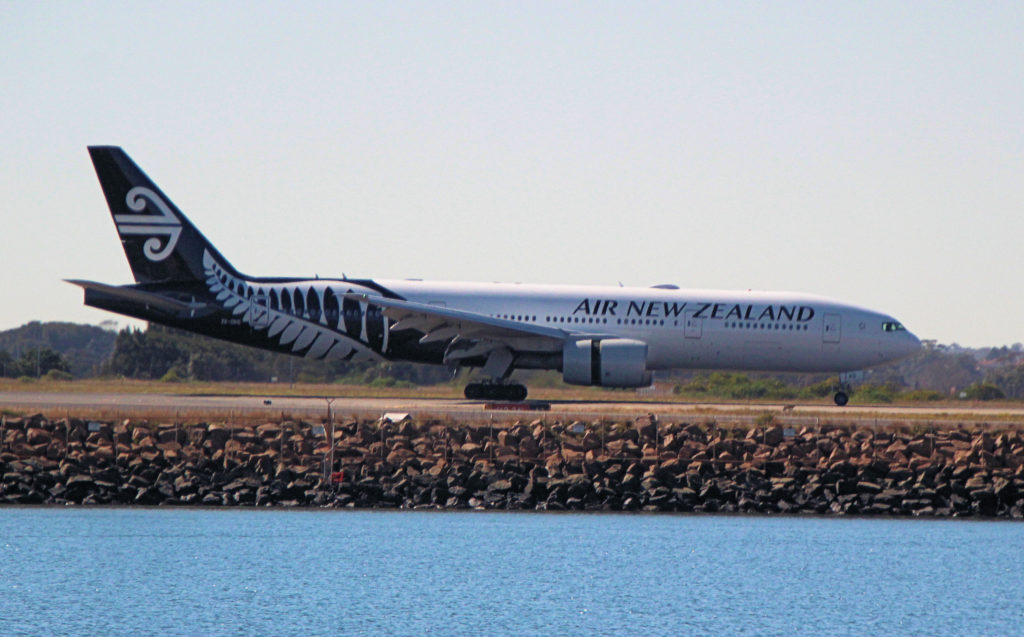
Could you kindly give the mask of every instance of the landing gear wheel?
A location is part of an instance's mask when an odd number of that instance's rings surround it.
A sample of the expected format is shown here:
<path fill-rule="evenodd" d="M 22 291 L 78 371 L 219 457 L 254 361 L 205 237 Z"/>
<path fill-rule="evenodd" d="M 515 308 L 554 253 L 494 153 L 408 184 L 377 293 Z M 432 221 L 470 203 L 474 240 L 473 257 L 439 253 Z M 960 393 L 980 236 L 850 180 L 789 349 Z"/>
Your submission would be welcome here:
<path fill-rule="evenodd" d="M 849 397 L 847 393 L 843 391 L 837 391 L 834 395 L 834 401 L 836 405 L 841 407 L 846 405 L 849 401 Z"/>
<path fill-rule="evenodd" d="M 507 386 L 507 398 L 512 401 L 516 402 L 520 402 L 526 399 L 528 392 L 526 386 L 519 384 Z"/>
<path fill-rule="evenodd" d="M 470 383 L 465 387 L 464 394 L 466 399 L 473 400 L 477 400 L 483 398 L 483 385 L 479 383 Z"/>

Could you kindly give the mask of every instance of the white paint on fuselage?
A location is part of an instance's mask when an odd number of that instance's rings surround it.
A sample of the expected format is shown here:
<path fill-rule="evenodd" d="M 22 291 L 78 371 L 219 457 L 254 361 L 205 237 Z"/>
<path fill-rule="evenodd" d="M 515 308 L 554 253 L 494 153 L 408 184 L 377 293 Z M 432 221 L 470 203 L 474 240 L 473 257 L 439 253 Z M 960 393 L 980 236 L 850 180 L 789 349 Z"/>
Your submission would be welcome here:
<path fill-rule="evenodd" d="M 565 330 L 572 338 L 619 337 L 640 340 L 648 345 L 647 369 L 654 370 L 679 369 L 715 369 L 798 372 L 840 372 L 860 370 L 903 358 L 919 350 L 920 341 L 907 330 L 883 331 L 883 324 L 899 324 L 892 316 L 823 297 L 797 293 L 593 286 L 543 285 L 405 280 L 374 280 L 378 284 L 409 301 Z M 328 285 L 339 295 L 351 289 L 373 296 L 380 293 L 352 282 L 320 279 L 276 284 L 248 283 L 266 295 L 272 287 L 293 296 L 295 290 L 314 290 L 322 308 Z M 349 334 L 365 344 L 367 338 L 366 311 L 360 317 L 360 334 Z M 340 316 L 328 326 L 344 333 L 346 323 Z M 327 326 L 326 316 L 319 320 Z"/>
<path fill-rule="evenodd" d="M 822 297 L 798 293 L 703 290 L 674 290 L 653 288 L 379 280 L 380 284 L 412 302 L 443 304 L 452 308 L 564 329 L 575 334 L 613 335 L 647 342 L 649 370 L 687 368 L 809 372 L 842 372 L 862 369 L 905 357 L 920 349 L 920 340 L 907 330 L 883 331 L 883 324 L 898 322 L 887 314 Z M 838 316 L 838 332 L 825 332 L 826 315 Z M 691 320 L 699 323 L 686 330 L 687 312 L 692 312 Z"/>

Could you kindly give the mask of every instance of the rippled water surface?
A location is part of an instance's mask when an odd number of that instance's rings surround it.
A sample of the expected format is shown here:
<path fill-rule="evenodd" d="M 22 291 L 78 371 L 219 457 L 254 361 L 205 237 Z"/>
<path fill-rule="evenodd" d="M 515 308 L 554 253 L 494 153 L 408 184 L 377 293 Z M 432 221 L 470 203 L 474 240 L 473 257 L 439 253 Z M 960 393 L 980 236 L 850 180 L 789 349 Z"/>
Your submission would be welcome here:
<path fill-rule="evenodd" d="M 0 508 L 0 635 L 201 634 L 209 635 L 390 634 L 836 634 L 1024 635 L 1024 525 L 1018 523 L 687 516 L 216 510 Z"/>

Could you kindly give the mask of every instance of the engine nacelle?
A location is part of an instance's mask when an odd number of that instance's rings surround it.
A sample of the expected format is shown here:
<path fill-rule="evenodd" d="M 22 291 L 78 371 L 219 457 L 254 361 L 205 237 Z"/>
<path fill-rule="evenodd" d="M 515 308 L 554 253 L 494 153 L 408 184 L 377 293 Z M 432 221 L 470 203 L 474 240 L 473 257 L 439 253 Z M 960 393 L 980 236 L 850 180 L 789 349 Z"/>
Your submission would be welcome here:
<path fill-rule="evenodd" d="M 587 339 L 567 343 L 563 349 L 563 378 L 566 383 L 580 385 L 592 385 L 610 387 L 642 387 L 650 385 L 653 376 L 646 368 L 647 344 L 641 341 L 629 339 L 615 338 L 598 340 Z"/>

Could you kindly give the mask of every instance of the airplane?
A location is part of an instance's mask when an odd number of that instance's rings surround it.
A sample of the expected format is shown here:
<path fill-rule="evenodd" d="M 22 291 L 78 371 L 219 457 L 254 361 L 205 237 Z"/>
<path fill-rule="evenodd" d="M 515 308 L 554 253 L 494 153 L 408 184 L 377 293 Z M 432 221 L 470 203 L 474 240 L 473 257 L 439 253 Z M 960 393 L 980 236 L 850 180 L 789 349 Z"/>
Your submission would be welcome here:
<path fill-rule="evenodd" d="M 216 338 L 315 360 L 385 360 L 480 368 L 484 379 L 465 386 L 466 399 L 524 401 L 528 388 L 510 379 L 514 369 L 558 370 L 566 384 L 633 389 L 651 385 L 654 371 L 682 369 L 841 373 L 833 398 L 839 407 L 848 403 L 851 373 L 907 357 L 920 350 L 920 340 L 890 315 L 819 296 L 793 293 L 681 289 L 677 286 L 615 287 L 342 278 L 256 278 L 237 271 L 119 146 L 89 146 L 89 152 L 136 283 L 115 285 L 75 279 L 67 281 L 83 288 L 85 305 Z"/>

